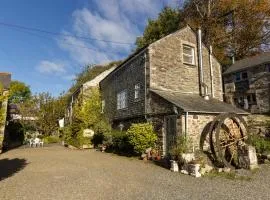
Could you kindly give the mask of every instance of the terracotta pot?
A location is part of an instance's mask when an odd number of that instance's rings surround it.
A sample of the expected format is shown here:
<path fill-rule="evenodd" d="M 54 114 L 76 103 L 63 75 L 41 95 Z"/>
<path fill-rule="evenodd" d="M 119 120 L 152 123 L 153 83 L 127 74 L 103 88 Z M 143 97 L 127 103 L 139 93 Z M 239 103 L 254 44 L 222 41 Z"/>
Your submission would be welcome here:
<path fill-rule="evenodd" d="M 156 160 L 161 160 L 161 156 L 159 155 L 157 155 L 156 158 Z"/>

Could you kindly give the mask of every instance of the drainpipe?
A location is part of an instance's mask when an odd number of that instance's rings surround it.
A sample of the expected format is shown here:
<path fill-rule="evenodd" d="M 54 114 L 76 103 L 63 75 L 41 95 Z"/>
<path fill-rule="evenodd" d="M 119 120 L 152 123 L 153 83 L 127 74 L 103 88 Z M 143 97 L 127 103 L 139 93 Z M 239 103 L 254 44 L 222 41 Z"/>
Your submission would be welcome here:
<path fill-rule="evenodd" d="M 210 44 L 209 53 L 209 58 L 210 70 L 210 74 L 211 88 L 211 97 L 214 98 L 214 90 L 213 75 L 213 70 L 212 55 L 212 47 Z"/>
<path fill-rule="evenodd" d="M 145 74 L 144 89 L 144 102 L 145 100 L 144 105 L 144 115 L 146 121 L 147 119 L 147 104 L 146 106 L 147 102 L 147 73 L 146 66 L 147 68 L 146 64 L 147 54 L 145 51 L 144 58 L 145 56 L 144 70 Z"/>
<path fill-rule="evenodd" d="M 185 139 L 187 137 L 188 127 L 188 112 L 185 112 Z"/>
<path fill-rule="evenodd" d="M 199 27 L 197 35 L 198 51 L 198 58 L 199 74 L 199 91 L 201 96 L 203 96 L 203 85 L 202 85 L 204 81 L 203 78 L 203 65 L 202 50 L 202 37 L 201 30 Z"/>

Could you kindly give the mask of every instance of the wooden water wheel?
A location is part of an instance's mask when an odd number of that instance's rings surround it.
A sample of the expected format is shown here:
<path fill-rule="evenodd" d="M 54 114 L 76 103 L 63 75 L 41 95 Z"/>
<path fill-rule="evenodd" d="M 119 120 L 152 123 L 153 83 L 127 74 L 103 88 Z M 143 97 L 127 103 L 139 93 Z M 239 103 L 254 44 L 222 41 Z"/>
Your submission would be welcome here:
<path fill-rule="evenodd" d="M 247 137 L 248 137 L 247 132 L 247 126 L 245 120 L 240 116 L 234 113 L 225 113 L 227 114 L 222 114 L 218 116 L 209 124 L 206 132 L 202 134 L 200 145 L 201 150 L 207 153 L 216 164 L 231 168 L 239 168 L 239 153 L 241 149 L 245 148 Z M 205 148 L 206 145 L 209 148 Z"/>

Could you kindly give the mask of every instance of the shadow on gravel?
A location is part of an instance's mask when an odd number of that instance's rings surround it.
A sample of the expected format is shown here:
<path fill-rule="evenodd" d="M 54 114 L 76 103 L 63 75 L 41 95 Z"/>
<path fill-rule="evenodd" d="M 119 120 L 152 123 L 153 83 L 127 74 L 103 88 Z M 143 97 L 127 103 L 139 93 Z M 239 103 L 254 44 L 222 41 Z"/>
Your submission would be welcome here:
<path fill-rule="evenodd" d="M 24 169 L 24 168 L 27 164 L 26 160 L 24 159 L 19 159 L 17 158 L 13 159 L 9 159 L 5 158 L 0 160 L 0 181 L 1 181 L 7 178 L 12 176 L 20 171 Z"/>

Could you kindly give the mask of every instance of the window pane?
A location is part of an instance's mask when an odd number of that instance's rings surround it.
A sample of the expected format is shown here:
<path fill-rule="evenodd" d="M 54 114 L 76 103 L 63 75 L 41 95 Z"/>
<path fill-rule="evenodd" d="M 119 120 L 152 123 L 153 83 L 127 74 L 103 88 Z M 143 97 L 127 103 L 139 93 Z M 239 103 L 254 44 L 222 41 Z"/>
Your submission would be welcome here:
<path fill-rule="evenodd" d="M 248 76 L 247 72 L 242 72 L 242 79 L 247 79 L 248 77 Z"/>
<path fill-rule="evenodd" d="M 192 48 L 187 46 L 184 46 L 183 49 L 183 53 L 185 54 L 192 55 Z"/>
<path fill-rule="evenodd" d="M 194 53 L 194 48 L 190 46 L 184 45 L 183 46 L 183 62 L 185 63 L 192 64 L 196 63 L 193 61 L 195 60 L 194 57 L 195 56 Z"/>
<path fill-rule="evenodd" d="M 192 64 L 193 62 L 193 58 L 191 56 L 183 55 L 183 58 L 185 63 L 189 63 Z"/>
<path fill-rule="evenodd" d="M 235 77 L 236 79 L 236 81 L 240 81 L 241 79 L 240 73 L 236 73 Z"/>
<path fill-rule="evenodd" d="M 140 84 L 136 84 L 134 90 L 134 98 L 137 99 L 139 98 L 140 86 Z"/>

